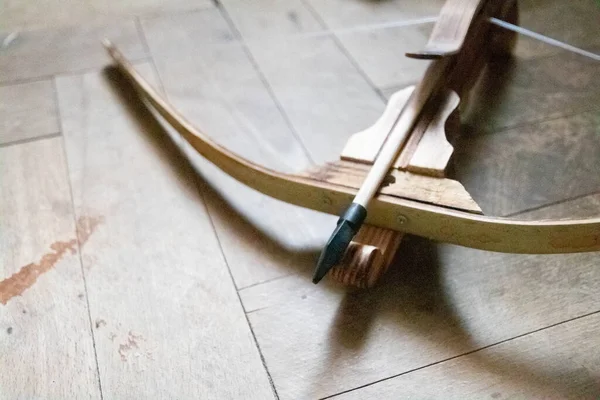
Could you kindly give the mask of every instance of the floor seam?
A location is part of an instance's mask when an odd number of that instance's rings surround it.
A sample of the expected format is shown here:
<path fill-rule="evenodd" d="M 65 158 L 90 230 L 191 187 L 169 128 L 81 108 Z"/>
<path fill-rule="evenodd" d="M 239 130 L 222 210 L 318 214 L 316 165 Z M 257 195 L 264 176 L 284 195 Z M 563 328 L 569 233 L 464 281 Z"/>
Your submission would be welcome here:
<path fill-rule="evenodd" d="M 279 396 L 276 389 L 273 379 L 269 370 L 255 333 L 248 316 L 230 266 L 225 253 L 223 245 L 219 236 L 217 228 L 210 211 L 204 194 L 197 181 L 198 177 L 194 176 L 195 185 L 199 195 L 201 196 L 204 207 L 212 228 L 224 262 L 236 294 L 248 327 L 252 336 L 256 348 L 270 385 L 272 391 L 276 400 L 279 400 Z"/>
<path fill-rule="evenodd" d="M 236 26 L 224 7 L 221 3 L 217 3 L 217 8 L 224 19 L 239 41 L 247 57 L 258 76 L 261 82 L 267 91 L 285 122 L 286 125 L 289 129 L 295 139 L 301 147 L 310 164 L 316 165 L 315 160 L 303 138 L 295 128 L 283 106 L 280 102 L 273 89 L 254 57 L 241 33 Z"/>
<path fill-rule="evenodd" d="M 0 143 L 0 148 L 3 148 L 13 146 L 30 143 L 43 140 L 59 137 L 62 135 L 60 129 L 59 131 L 47 134 L 37 136 L 29 138 L 19 139 L 2 143 Z"/>
<path fill-rule="evenodd" d="M 58 77 L 65 77 L 81 75 L 88 73 L 100 71 L 106 68 L 107 64 L 103 64 L 96 66 L 78 69 L 72 71 L 58 72 L 53 74 L 41 75 L 35 77 L 11 80 L 3 81 L 0 82 L 0 88 L 21 85 L 19 84 L 37 83 L 35 82 L 51 81 Z M 145 56 L 141 57 L 135 57 L 128 60 L 133 64 L 148 61 L 149 56 Z"/>
<path fill-rule="evenodd" d="M 75 207 L 73 186 L 71 181 L 71 177 L 64 134 L 62 137 L 61 145 L 63 153 L 63 162 L 67 176 L 73 220 L 78 247 L 78 259 L 80 266 L 85 294 L 88 317 L 94 355 L 100 399 L 104 399 L 103 394 L 96 341 L 94 329 L 94 325 L 91 314 L 91 310 L 88 287 L 85 271 L 82 258 L 82 245 L 77 227 L 77 213 Z M 53 90 L 58 114 L 60 131 L 62 132 L 63 128 L 63 120 L 60 112 L 58 90 L 56 79 L 53 79 Z"/>
<path fill-rule="evenodd" d="M 246 286 L 241 287 L 237 290 L 242 291 L 258 286 L 282 279 L 290 277 L 294 275 L 294 273 L 288 273 L 283 275 L 274 277 L 263 281 L 253 283 Z"/>
<path fill-rule="evenodd" d="M 575 317 L 524 333 L 484 346 L 472 350 L 467 352 L 425 365 L 397 374 L 384 378 L 350 389 L 320 398 L 319 400 L 331 399 L 344 394 L 361 389 L 389 380 L 421 370 L 475 353 L 484 350 L 509 342 L 513 340 L 525 337 L 548 329 L 592 316 L 596 314 L 600 314 L 600 310 L 599 310 L 580 315 Z"/>
<path fill-rule="evenodd" d="M 569 202 L 578 200 L 584 198 L 594 196 L 600 194 L 600 189 L 599 189 L 586 193 L 562 199 L 529 208 L 504 215 L 501 217 L 506 218 L 515 217 L 521 215 L 541 210 L 558 205 Z"/>
<path fill-rule="evenodd" d="M 314 8 L 314 7 L 305 0 L 300 0 L 304 6 L 318 22 L 325 31 L 330 33 L 330 36 L 338 48 L 344 55 L 359 74 L 371 88 L 378 97 L 386 104 L 388 100 L 383 94 L 381 90 L 377 87 L 357 61 L 343 44 L 335 32 L 331 30 L 319 13 Z"/>

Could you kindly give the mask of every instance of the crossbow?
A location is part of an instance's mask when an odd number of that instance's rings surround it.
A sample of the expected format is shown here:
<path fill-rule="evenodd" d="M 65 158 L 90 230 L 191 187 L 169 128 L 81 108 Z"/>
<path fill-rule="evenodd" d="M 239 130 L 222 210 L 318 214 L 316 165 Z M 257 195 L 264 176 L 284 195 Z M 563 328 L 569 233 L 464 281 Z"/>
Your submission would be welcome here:
<path fill-rule="evenodd" d="M 429 64 L 421 80 L 415 85 L 396 92 L 390 99 L 382 116 L 369 128 L 351 136 L 341 154 L 340 160 L 296 174 L 281 173 L 253 163 L 219 145 L 187 121 L 142 78 L 118 50 L 108 41 L 103 42 L 113 60 L 147 104 L 160 114 L 197 152 L 236 180 L 268 196 L 302 207 L 340 216 L 335 230 L 320 256 L 313 280 L 315 284 L 328 273 L 339 282 L 360 287 L 371 287 L 389 266 L 404 234 L 412 234 L 442 242 L 496 252 L 541 254 L 600 251 L 600 217 L 587 219 L 526 221 L 486 216 L 460 183 L 444 176 L 454 149 L 447 137 L 456 133 L 460 128 L 459 105 L 465 99 L 487 63 L 494 57 L 509 55 L 515 43 L 518 18 L 517 0 L 446 0 L 424 50 L 405 54 L 408 58 L 428 60 Z"/>

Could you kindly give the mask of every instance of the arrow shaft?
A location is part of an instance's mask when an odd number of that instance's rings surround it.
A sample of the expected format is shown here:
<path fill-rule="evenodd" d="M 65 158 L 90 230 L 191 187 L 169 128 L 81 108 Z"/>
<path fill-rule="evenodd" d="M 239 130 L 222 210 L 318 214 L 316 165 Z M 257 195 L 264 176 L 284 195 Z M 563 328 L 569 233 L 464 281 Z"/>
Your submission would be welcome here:
<path fill-rule="evenodd" d="M 364 182 L 353 201 L 353 203 L 358 204 L 366 208 L 370 202 L 375 196 L 387 174 L 397 158 L 399 153 L 406 142 L 426 103 L 438 89 L 450 62 L 450 57 L 432 61 L 423 77 L 413 92 L 406 105 L 402 110 L 391 131 L 381 148 Z"/>

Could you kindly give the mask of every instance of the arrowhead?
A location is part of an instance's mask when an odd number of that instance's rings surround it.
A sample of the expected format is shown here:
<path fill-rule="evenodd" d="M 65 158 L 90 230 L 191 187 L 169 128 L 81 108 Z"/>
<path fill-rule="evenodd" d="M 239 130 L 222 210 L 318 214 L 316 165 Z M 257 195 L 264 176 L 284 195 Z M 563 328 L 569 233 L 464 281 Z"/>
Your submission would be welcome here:
<path fill-rule="evenodd" d="M 333 267 L 341 262 L 346 251 L 352 239 L 359 230 L 366 216 L 366 209 L 362 206 L 353 202 L 338 221 L 337 225 L 330 238 L 324 248 L 320 256 L 312 280 L 316 285 Z"/>

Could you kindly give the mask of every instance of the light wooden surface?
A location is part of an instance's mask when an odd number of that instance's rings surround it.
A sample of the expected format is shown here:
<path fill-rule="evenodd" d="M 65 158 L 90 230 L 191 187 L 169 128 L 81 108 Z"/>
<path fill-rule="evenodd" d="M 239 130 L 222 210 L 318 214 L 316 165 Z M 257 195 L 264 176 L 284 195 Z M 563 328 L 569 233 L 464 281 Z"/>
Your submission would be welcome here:
<path fill-rule="evenodd" d="M 109 63 L 97 38 L 108 35 L 136 64 L 196 126 L 219 135 L 214 139 L 252 160 L 284 172 L 306 169 L 316 162 L 336 160 L 348 136 L 372 125 L 385 109 L 384 95 L 414 82 L 428 62 L 404 59 L 403 53 L 425 45 L 432 24 L 365 30 L 358 26 L 410 20 L 436 15 L 443 1 L 388 0 L 222 1 L 219 9 L 208 1 L 159 3 L 153 0 L 64 4 L 48 0 L 43 5 L 29 1 L 0 4 L 0 138 L 11 138 L 0 146 L 0 296 L 0 398 L 181 398 L 316 399 L 331 395 L 341 399 L 452 398 L 598 398 L 599 254 L 543 256 L 505 255 L 442 245 L 407 236 L 382 285 L 367 292 L 350 293 L 336 284 L 312 285 L 310 277 L 314 262 L 336 219 L 265 198 L 220 173 L 183 144 L 192 166 L 186 164 L 143 108 L 119 89 L 119 81 L 101 70 Z M 486 212 L 525 218 L 599 216 L 598 147 L 598 64 L 521 38 L 509 71 L 497 65 L 504 84 L 485 81 L 479 109 L 466 110 L 465 140 L 455 149 L 454 172 Z M 522 25 L 598 53 L 600 8 L 594 0 L 561 1 L 522 0 Z"/>
<path fill-rule="evenodd" d="M 146 57 L 146 52 L 134 20 L 102 24 L 86 24 L 85 26 L 57 27 L 34 30 L 24 30 L 4 31 L 4 27 L 0 24 L 0 43 L 2 43 L 2 52 L 0 52 L 0 83 L 44 78 L 59 74 L 74 73 L 90 69 L 98 69 L 106 65 L 107 59 L 106 55 L 99 43 L 102 38 L 109 36 L 123 48 L 123 52 L 134 60 L 139 60 Z"/>
<path fill-rule="evenodd" d="M 4 86 L 0 86 L 0 144 L 5 144 L 32 139 L 37 137 L 58 134 L 60 130 L 56 101 L 54 93 L 53 84 L 50 80 L 38 81 Z M 36 113 L 36 118 L 31 117 L 32 113 Z"/>
<path fill-rule="evenodd" d="M 44 0 L 35 2 L 25 1 L 7 1 L 0 4 L 0 27 L 7 29 L 21 30 L 26 29 L 35 29 L 62 26 L 74 26 L 118 20 L 129 20 L 141 15 L 153 15 L 168 12 L 187 12 L 213 6 L 212 0 L 172 0 L 167 2 L 156 0 L 99 1 L 57 0 Z"/>
<path fill-rule="evenodd" d="M 247 39 L 247 45 L 257 66 L 307 150 L 312 160 L 318 164 L 338 158 L 341 151 L 350 135 L 361 129 L 371 125 L 381 114 L 386 104 L 371 87 L 331 35 L 321 36 L 309 35 L 314 31 L 308 29 L 318 24 L 315 16 L 308 12 L 295 11 L 296 15 L 304 17 L 298 30 L 305 35 L 287 37 L 265 29 L 257 29 L 257 22 L 248 22 L 269 3 L 235 0 L 227 0 L 222 3 L 240 31 L 242 38 Z M 276 26 L 284 25 L 283 20 L 291 17 L 283 13 L 263 14 L 264 24 Z M 299 9 L 306 8 L 304 2 L 293 2 L 294 7 Z"/>
<path fill-rule="evenodd" d="M 88 312 L 88 300 L 79 259 L 81 251 L 77 241 L 76 224 L 72 210 L 71 197 L 61 138 L 48 138 L 34 142 L 0 148 L 0 349 L 0 363 L 2 370 L 0 377 L 0 397 L 8 399 L 63 398 L 100 399 L 93 340 Z M 82 214 L 80 222 L 85 223 L 89 216 Z"/>
<path fill-rule="evenodd" d="M 195 124 L 205 130 L 222 132 L 215 139 L 218 143 L 262 165 L 290 172 L 307 168 L 311 163 L 301 140 L 264 82 L 260 70 L 256 70 L 241 44 L 234 42 L 235 35 L 217 9 L 145 20 L 142 24 L 169 100 L 176 106 Z M 329 226 L 335 224 L 334 217 L 291 206 L 258 193 L 240 184 L 216 168 L 191 149 L 187 152 L 202 178 L 198 182 L 204 189 L 207 203 L 237 287 L 240 288 L 313 268 L 320 247 L 327 238 Z M 189 55 L 185 59 L 179 56 L 182 49 Z M 191 81 L 183 82 L 181 76 L 190 77 Z"/>
<path fill-rule="evenodd" d="M 464 45 L 467 38 L 467 34 L 485 2 L 481 0 L 447 0 L 440 11 L 440 17 L 436 22 L 426 45 L 421 51 L 413 52 L 406 54 L 412 58 L 433 59 L 458 53 Z"/>
<path fill-rule="evenodd" d="M 315 287 L 304 277 L 289 277 L 242 290 L 242 299 L 280 396 L 285 399 L 320 398 L 367 385 L 378 380 L 404 373 L 582 315 L 597 311 L 600 304 L 595 293 L 600 284 L 597 254 L 562 256 L 525 256 L 488 253 L 446 245 L 437 245 L 412 237 L 405 237 L 395 262 L 379 287 L 363 293 L 349 293 L 336 286 Z M 560 217 L 597 214 L 598 196 L 542 210 L 527 217 L 541 218 L 553 215 Z M 282 352 L 296 355 L 292 365 L 286 357 L 279 356 Z"/>
<path fill-rule="evenodd" d="M 390 229 L 448 243 L 484 250 L 510 253 L 533 254 L 550 254 L 600 251 L 598 232 L 600 228 L 600 217 L 581 219 L 560 220 L 550 219 L 531 221 L 477 215 L 431 204 L 422 203 L 380 193 L 372 200 L 365 223 L 382 228 Z M 220 145 L 185 119 L 135 68 L 108 40 L 104 45 L 121 73 L 131 85 L 131 89 L 137 96 L 136 100 L 147 103 L 148 109 L 154 111 L 184 139 L 200 155 L 239 182 L 267 196 L 301 207 L 329 214 L 338 215 L 351 204 L 352 200 L 361 191 L 347 186 L 308 178 L 302 175 L 282 173 L 252 162 Z"/>
<path fill-rule="evenodd" d="M 104 397 L 113 398 L 149 397 L 166 398 L 191 398 L 211 387 L 205 398 L 273 398 L 271 388 L 216 237 L 202 197 L 197 188 L 189 165 L 176 156 L 176 150 L 143 108 L 129 105 L 118 96 L 121 83 L 114 75 L 92 72 L 77 76 L 57 78 L 57 87 L 76 216 L 91 215 L 103 218 L 103 223 L 82 253 L 82 265 L 86 275 L 100 378 Z M 152 69 L 144 64 L 146 75 Z"/>

